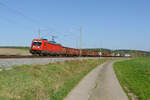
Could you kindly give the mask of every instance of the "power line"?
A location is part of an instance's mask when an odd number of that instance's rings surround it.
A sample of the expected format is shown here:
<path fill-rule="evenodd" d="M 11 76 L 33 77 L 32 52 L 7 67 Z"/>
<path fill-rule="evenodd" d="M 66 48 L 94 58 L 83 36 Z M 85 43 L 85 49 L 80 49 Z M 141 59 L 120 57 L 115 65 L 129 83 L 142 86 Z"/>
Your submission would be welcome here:
<path fill-rule="evenodd" d="M 19 15 L 25 18 L 27 20 L 35 24 L 39 24 L 40 23 L 27 16 L 24 14 L 20 10 L 17 10 L 18 9 L 10 8 L 10 7 L 8 7 L 5 3 L 0 2 L 0 6 L 7 8 L 9 10 L 9 12 L 12 12 L 13 13 Z M 74 37 L 73 35 L 75 35 L 75 34 L 72 34 L 72 32 L 67 32 L 67 33 L 71 33 L 71 34 L 63 34 L 63 35 L 59 35 L 64 37 L 66 37 L 66 36 L 73 36 Z M 38 33 L 39 33 L 39 39 L 41 37 L 41 30 L 39 29 Z M 53 33 L 59 33 L 59 32 L 53 32 Z M 52 33 L 52 32 L 51 33 Z M 49 34 L 48 35 L 49 35 Z M 72 35 L 71 34 L 72 34 Z M 54 35 L 53 36 L 54 36 Z"/>
<path fill-rule="evenodd" d="M 82 56 L 82 28 L 80 26 L 80 56 Z"/>
<path fill-rule="evenodd" d="M 39 35 L 39 40 L 41 37 L 41 32 L 40 27 L 38 31 Z"/>
<path fill-rule="evenodd" d="M 5 3 L 1 2 L 0 1 L 0 6 L 3 7 L 7 8 L 9 12 L 22 16 L 23 18 L 37 25 L 39 24 L 39 22 L 31 18 L 20 11 L 20 10 L 8 7 Z"/>
<path fill-rule="evenodd" d="M 79 45 L 78 42 L 79 41 L 81 41 L 79 39 L 81 36 L 82 35 L 78 36 L 79 35 L 72 33 L 74 32 L 67 31 L 69 32 L 64 32 L 62 33 L 61 31 L 61 33 L 57 31 L 58 32 L 50 32 L 53 33 L 58 33 L 60 34 L 55 34 L 55 37 L 56 35 L 59 39 L 60 40 L 62 41 L 63 39 L 63 41 L 69 43 L 67 42 L 71 42 L 68 40 L 72 40 L 72 43 L 75 43 L 76 47 L 76 48 L 81 47 L 77 45 Z M 44 35 L 46 36 L 47 35 L 48 37 L 49 34 Z M 81 34 L 81 30 L 80 28 L 80 32 Z M 79 32 L 79 31 L 78 30 L 78 32 Z M 61 34 L 63 35 L 60 35 Z M 66 40 L 66 38 L 67 38 L 67 39 Z"/>

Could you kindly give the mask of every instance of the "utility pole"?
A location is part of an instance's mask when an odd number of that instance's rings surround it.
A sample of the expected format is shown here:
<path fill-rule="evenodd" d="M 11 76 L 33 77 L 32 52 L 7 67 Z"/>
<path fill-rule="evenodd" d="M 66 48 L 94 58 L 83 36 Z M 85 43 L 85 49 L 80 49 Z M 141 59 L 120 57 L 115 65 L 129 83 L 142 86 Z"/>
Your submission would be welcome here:
<path fill-rule="evenodd" d="M 52 41 L 55 41 L 55 38 L 54 40 L 55 36 L 52 36 Z"/>
<path fill-rule="evenodd" d="M 82 28 L 80 26 L 80 58 L 82 55 Z"/>
<path fill-rule="evenodd" d="M 78 49 L 78 40 L 76 38 L 76 49 Z"/>
<path fill-rule="evenodd" d="M 39 35 L 39 40 L 40 38 L 40 33 L 41 35 L 40 27 L 38 31 Z"/>

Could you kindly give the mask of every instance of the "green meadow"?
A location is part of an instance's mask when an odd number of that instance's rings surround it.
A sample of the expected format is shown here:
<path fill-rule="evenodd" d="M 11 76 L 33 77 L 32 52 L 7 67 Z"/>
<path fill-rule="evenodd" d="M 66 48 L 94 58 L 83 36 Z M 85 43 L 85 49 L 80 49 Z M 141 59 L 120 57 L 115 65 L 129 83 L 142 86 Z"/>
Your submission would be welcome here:
<path fill-rule="evenodd" d="M 136 100 L 150 100 L 150 58 L 137 58 L 133 59 L 124 61 L 116 62 L 114 65 L 114 69 L 119 80 L 122 86 L 127 93 L 127 94 L 130 98 L 131 100 L 131 95 L 129 94 L 133 93 L 135 96 Z"/>

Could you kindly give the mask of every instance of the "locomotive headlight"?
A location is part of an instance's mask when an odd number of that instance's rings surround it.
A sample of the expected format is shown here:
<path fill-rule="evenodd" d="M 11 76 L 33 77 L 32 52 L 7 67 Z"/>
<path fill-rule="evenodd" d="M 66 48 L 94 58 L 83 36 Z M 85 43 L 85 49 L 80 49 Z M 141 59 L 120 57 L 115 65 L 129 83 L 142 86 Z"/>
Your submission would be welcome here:
<path fill-rule="evenodd" d="M 42 47 L 37 47 L 40 49 Z"/>
<path fill-rule="evenodd" d="M 35 46 L 32 46 L 33 49 Z"/>

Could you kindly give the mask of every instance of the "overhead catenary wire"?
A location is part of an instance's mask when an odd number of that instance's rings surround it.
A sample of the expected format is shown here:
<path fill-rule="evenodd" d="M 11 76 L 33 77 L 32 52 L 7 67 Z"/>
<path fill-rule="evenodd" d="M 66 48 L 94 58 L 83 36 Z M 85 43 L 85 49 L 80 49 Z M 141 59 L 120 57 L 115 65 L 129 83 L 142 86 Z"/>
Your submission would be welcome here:
<path fill-rule="evenodd" d="M 41 34 L 41 38 L 45 38 L 50 36 L 54 36 L 60 38 L 60 37 L 63 38 L 69 38 L 76 39 L 80 37 L 78 36 L 72 32 L 68 31 L 64 32 L 59 32 L 53 29 L 52 28 L 53 31 L 50 30 L 52 29 L 40 29 L 42 35 L 43 34 L 42 36 Z M 45 31 L 45 32 L 44 33 L 44 31 Z"/>
<path fill-rule="evenodd" d="M 22 17 L 30 22 L 36 24 L 39 28 L 39 24 L 40 22 L 36 20 L 31 18 L 31 17 L 26 15 L 19 9 L 14 8 L 10 7 L 6 4 L 6 1 L 5 3 L 1 1 L 0 2 L 0 7 L 2 7 L 6 9 L 10 12 L 14 14 Z M 76 38 L 80 37 L 76 35 L 78 34 L 75 34 L 71 31 L 70 30 L 66 32 L 56 32 L 56 29 L 54 32 L 54 30 L 50 32 L 52 37 L 52 34 L 54 36 L 60 38 L 58 37 L 68 38 L 68 36 L 70 40 L 71 36 L 73 38 L 75 37 Z M 41 34 L 40 38 L 41 37 L 45 37 L 46 36 L 42 36 L 43 32 L 42 31 L 44 30 L 40 30 L 41 32 L 40 36 Z M 14 22 L 9 21 L 9 19 L 7 20 L 6 18 L 7 21 L 11 23 L 16 23 Z M 50 34 L 45 35 L 48 36 L 50 36 Z M 75 39 L 71 39 L 73 40 Z"/>
<path fill-rule="evenodd" d="M 23 12 L 18 9 L 12 8 L 8 6 L 7 7 L 7 3 L 6 5 L 5 3 L 0 1 L 0 7 L 4 7 L 5 8 L 10 12 L 17 15 L 21 16 L 25 19 L 32 23 L 37 24 L 35 25 L 39 25 L 40 22 L 34 19 L 32 19 L 32 18 L 28 16 L 23 13 L 21 13 Z"/>

